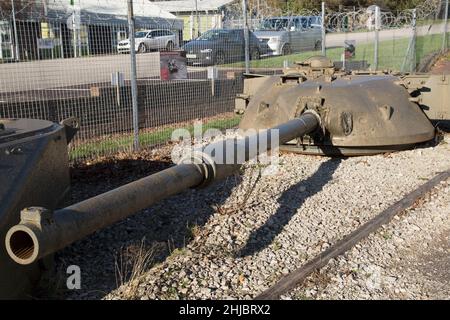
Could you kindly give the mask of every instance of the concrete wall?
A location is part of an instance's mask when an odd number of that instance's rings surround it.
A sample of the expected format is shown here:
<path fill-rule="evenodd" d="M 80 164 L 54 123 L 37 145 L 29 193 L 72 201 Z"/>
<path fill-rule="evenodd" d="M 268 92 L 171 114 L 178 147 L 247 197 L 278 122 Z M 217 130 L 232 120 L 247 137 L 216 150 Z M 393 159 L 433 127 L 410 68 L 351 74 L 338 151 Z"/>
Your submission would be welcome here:
<path fill-rule="evenodd" d="M 172 81 L 166 82 L 155 80 L 139 81 L 138 88 L 139 98 L 138 96 L 140 128 L 152 128 L 164 125 L 177 123 L 200 118 L 209 117 L 234 110 L 234 97 L 243 90 L 243 81 L 241 77 L 231 80 L 216 80 L 213 87 L 211 80 Z M 76 138 L 81 140 L 116 133 L 126 132 L 130 133 L 132 129 L 131 91 L 129 86 L 122 87 L 120 94 L 120 104 L 118 103 L 116 87 L 100 87 L 99 96 L 95 97 L 86 96 L 74 97 L 68 97 L 64 99 L 50 99 L 43 101 L 28 101 L 13 103 L 0 103 L 0 116 L 36 118 L 58 122 L 66 118 L 74 116 L 80 120 L 81 129 Z"/>

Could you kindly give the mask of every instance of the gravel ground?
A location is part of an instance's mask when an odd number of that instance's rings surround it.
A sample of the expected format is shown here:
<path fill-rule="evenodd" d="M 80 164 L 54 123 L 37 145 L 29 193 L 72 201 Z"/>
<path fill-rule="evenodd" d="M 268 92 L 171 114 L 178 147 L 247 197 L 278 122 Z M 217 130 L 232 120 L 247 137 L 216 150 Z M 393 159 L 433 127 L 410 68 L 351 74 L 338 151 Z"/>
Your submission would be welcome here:
<path fill-rule="evenodd" d="M 409 210 L 395 218 L 393 222 L 367 238 L 346 254 L 329 262 L 327 266 L 309 277 L 302 286 L 282 298 L 287 299 L 450 299 L 450 180 L 444 182 L 430 194 L 420 206 Z"/>
<path fill-rule="evenodd" d="M 230 298 L 251 299 L 275 283 L 282 276 L 296 269 L 338 240 L 370 219 L 439 172 L 450 168 L 450 136 L 437 147 L 429 146 L 415 150 L 380 156 L 336 159 L 288 154 L 282 155 L 279 173 L 274 176 L 260 176 L 260 167 L 248 166 L 241 175 L 232 177 L 207 189 L 191 190 L 167 200 L 69 247 L 57 255 L 58 276 L 54 278 L 54 291 L 48 290 L 46 296 L 70 299 L 226 299 Z M 309 278 L 306 285 L 283 297 L 296 299 L 309 298 L 448 298 L 449 287 L 448 278 L 448 186 L 435 196 L 443 197 L 443 201 L 432 200 L 399 220 L 368 240 L 344 257 L 330 263 L 324 271 Z M 74 170 L 74 201 L 89 197 L 168 166 L 169 147 L 129 158 L 126 154 L 121 158 L 105 159 Z M 74 291 L 61 290 L 67 265 L 80 265 L 82 273 L 82 289 Z M 369 274 L 382 276 L 381 286 L 376 280 L 372 291 Z M 413 241 L 421 244 L 428 243 L 429 259 Z M 405 269 L 419 276 L 409 281 Z M 419 237 L 407 238 L 418 233 L 431 241 L 422 241 Z M 441 287 L 426 281 L 427 277 L 439 282 Z M 438 276 L 432 276 L 435 268 Z"/>
<path fill-rule="evenodd" d="M 97 297 L 92 290 L 100 282 L 93 275 L 100 271 L 107 277 L 114 273 L 114 258 L 118 253 L 116 249 L 124 246 L 139 247 L 141 234 L 145 236 L 145 249 L 152 253 L 153 259 L 129 282 L 104 297 L 108 299 L 226 299 L 231 298 L 250 299 L 274 284 L 281 276 L 294 270 L 338 240 L 367 221 L 439 172 L 450 168 L 449 136 L 438 146 L 386 155 L 345 159 L 334 159 L 286 154 L 281 157 L 281 170 L 277 176 L 260 177 L 258 168 L 249 166 L 242 176 L 233 178 L 206 190 L 192 190 L 166 201 L 119 225 L 99 233 L 67 250 L 64 259 L 71 260 L 75 249 L 80 264 L 87 269 L 87 284 L 94 287 L 73 293 L 68 297 L 83 298 Z M 306 285 L 283 298 L 358 298 L 448 298 L 448 227 L 449 205 L 448 186 L 443 186 L 440 192 L 425 205 L 403 216 L 379 233 L 371 237 L 344 257 L 331 262 L 323 271 L 309 278 Z M 92 255 L 103 257 L 91 262 Z M 85 258 L 86 245 L 91 255 Z"/>

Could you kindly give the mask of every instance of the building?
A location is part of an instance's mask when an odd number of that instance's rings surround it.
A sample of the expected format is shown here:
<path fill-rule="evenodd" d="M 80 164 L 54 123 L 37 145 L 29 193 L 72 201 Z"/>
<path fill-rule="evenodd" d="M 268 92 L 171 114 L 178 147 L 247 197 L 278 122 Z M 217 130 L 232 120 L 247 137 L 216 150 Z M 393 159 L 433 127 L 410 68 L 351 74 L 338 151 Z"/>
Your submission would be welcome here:
<path fill-rule="evenodd" d="M 16 14 L 14 20 L 10 8 L 0 7 L 0 34 L 0 59 L 29 60 L 51 58 L 66 58 L 90 55 L 115 53 L 118 41 L 128 38 L 127 2 L 120 0 L 39 0 L 37 1 L 30 1 L 31 5 L 26 6 Z M 183 21 L 147 0 L 134 0 L 134 11 L 137 30 L 160 28 L 169 29 L 177 33 L 181 41 L 183 34 Z M 17 29 L 17 34 L 13 31 Z"/>
<path fill-rule="evenodd" d="M 238 1 L 235 0 L 172 0 L 170 1 L 154 1 L 153 3 L 165 11 L 172 13 L 178 18 L 184 20 L 184 27 L 183 40 L 188 41 L 197 37 L 201 34 L 208 30 L 216 28 L 223 28 L 223 20 L 226 7 Z"/>

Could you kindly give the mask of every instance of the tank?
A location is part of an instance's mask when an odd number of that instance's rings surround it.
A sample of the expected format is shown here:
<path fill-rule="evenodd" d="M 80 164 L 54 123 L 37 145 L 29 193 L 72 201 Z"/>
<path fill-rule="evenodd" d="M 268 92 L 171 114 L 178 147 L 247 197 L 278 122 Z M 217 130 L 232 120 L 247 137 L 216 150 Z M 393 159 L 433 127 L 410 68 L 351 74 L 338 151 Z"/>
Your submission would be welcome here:
<path fill-rule="evenodd" d="M 26 207 L 36 205 L 52 209 L 61 204 L 70 188 L 67 144 L 75 133 L 77 125 L 73 123 L 73 119 L 60 124 L 39 120 L 17 119 L 0 119 L 0 238 L 5 239 L 7 230 L 20 220 L 20 211 Z M 4 241 L 0 241 L 0 299 L 11 298 L 23 298 L 39 280 L 43 271 L 49 268 L 50 259 L 24 266 L 19 266 L 8 257 Z"/>
<path fill-rule="evenodd" d="M 278 76 L 247 75 L 243 93 L 236 98 L 236 112 L 244 114 L 239 127 L 246 133 L 239 138 L 217 141 L 188 153 L 170 168 L 113 190 L 67 207 L 55 210 L 56 204 L 68 187 L 67 158 L 67 126 L 24 120 L 6 122 L 4 138 L 0 138 L 1 161 L 2 165 L 9 156 L 21 165 L 3 165 L 0 188 L 2 199 L 0 230 L 3 239 L 0 275 L 3 282 L 0 289 L 14 287 L 15 282 L 21 284 L 16 291 L 24 290 L 22 283 L 30 271 L 38 268 L 57 251 L 95 232 L 130 216 L 162 200 L 191 188 L 203 188 L 238 171 L 243 163 L 280 145 L 286 150 L 310 154 L 349 156 L 383 153 L 411 148 L 434 139 L 437 133 L 433 123 L 450 119 L 447 101 L 449 86 L 447 76 L 405 75 L 391 73 L 349 72 L 337 71 L 331 61 L 322 57 L 314 57 L 304 62 L 298 63 Z M 25 134 L 14 139 L 15 132 Z"/>
<path fill-rule="evenodd" d="M 408 149 L 418 144 L 432 140 L 435 135 L 435 128 L 429 118 L 441 119 L 450 118 L 448 105 L 441 104 L 449 92 L 448 78 L 419 75 L 397 75 L 390 72 L 345 72 L 336 70 L 332 62 L 324 57 L 313 57 L 304 62 L 296 63 L 292 68 L 286 69 L 283 75 L 270 77 L 253 75 L 247 81 L 246 88 L 247 92 L 237 104 L 237 112 L 242 113 L 242 106 L 247 107 L 239 128 L 246 130 L 252 128 L 260 129 L 267 128 L 297 116 L 306 110 L 311 110 L 319 114 L 322 122 L 321 130 L 316 130 L 312 134 L 291 141 L 284 145 L 282 149 L 298 153 L 337 156 L 346 156 L 369 155 Z"/>

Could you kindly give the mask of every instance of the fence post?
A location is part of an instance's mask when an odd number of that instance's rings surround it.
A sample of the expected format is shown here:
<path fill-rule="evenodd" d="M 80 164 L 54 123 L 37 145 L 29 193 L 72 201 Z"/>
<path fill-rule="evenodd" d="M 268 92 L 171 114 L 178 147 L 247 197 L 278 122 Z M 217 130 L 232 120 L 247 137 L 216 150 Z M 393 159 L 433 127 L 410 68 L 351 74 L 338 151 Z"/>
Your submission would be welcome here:
<path fill-rule="evenodd" d="M 72 40 L 73 52 L 73 56 L 75 59 L 78 55 L 77 54 L 77 43 L 78 45 L 77 36 L 76 15 L 76 11 L 74 1 L 71 1 L 70 4 L 72 8 L 72 15 L 71 20 L 72 26 L 71 24 L 72 32 Z"/>
<path fill-rule="evenodd" d="M 404 72 L 413 72 L 415 71 L 416 61 L 416 43 L 417 13 L 416 9 L 412 10 L 412 35 L 402 64 L 401 71 Z"/>
<path fill-rule="evenodd" d="M 198 0 L 195 0 L 195 6 L 196 22 L 197 26 L 196 30 L 196 34 L 195 38 L 201 37 L 199 36 L 201 35 L 200 28 L 200 18 L 198 10 Z"/>
<path fill-rule="evenodd" d="M 15 7 L 14 0 L 11 0 L 12 12 L 13 24 L 14 36 L 15 50 L 14 54 L 15 56 L 15 60 L 18 61 L 20 60 L 19 46 L 18 35 L 17 25 L 16 18 Z"/>
<path fill-rule="evenodd" d="M 322 2 L 322 55 L 325 56 L 326 56 L 326 26 L 325 22 L 326 14 L 325 12 L 326 8 L 326 3 L 324 2 Z"/>
<path fill-rule="evenodd" d="M 381 18 L 380 7 L 376 5 L 375 10 L 375 34 L 374 53 L 374 71 L 378 70 L 379 60 L 379 32 L 381 25 Z"/>
<path fill-rule="evenodd" d="M 442 52 L 445 52 L 447 48 L 447 41 L 448 23 L 448 16 L 449 4 L 449 0 L 445 0 L 445 4 L 444 21 L 444 30 L 442 48 Z"/>
<path fill-rule="evenodd" d="M 416 58 L 417 60 L 416 53 L 416 47 L 417 27 L 417 9 L 414 9 L 413 12 L 413 37 L 411 45 L 412 52 L 412 56 L 411 71 L 412 72 L 414 73 L 416 70 Z"/>
<path fill-rule="evenodd" d="M 248 73 L 250 72 L 250 61 L 249 34 L 249 30 L 247 14 L 247 0 L 242 0 L 243 19 L 244 23 L 244 29 L 245 49 L 245 72 Z"/>
<path fill-rule="evenodd" d="M 136 62 L 135 39 L 135 25 L 133 9 L 133 0 L 128 0 L 128 19 L 129 31 L 130 49 L 131 71 L 131 86 L 132 102 L 133 124 L 133 131 L 134 135 L 133 148 L 134 151 L 138 151 L 140 149 L 139 142 L 139 127 L 138 106 L 137 75 Z"/>
<path fill-rule="evenodd" d="M 260 17 L 260 0 L 257 0 L 257 18 L 259 21 Z"/>

